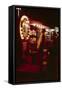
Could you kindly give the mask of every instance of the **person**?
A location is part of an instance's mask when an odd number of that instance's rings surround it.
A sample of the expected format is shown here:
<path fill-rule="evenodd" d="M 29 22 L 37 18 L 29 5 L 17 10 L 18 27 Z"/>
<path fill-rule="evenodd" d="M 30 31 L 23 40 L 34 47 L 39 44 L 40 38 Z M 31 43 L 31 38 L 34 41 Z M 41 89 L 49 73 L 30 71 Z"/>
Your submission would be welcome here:
<path fill-rule="evenodd" d="M 32 57 L 32 64 L 36 64 L 37 60 L 37 39 L 36 30 L 32 29 L 34 30 L 31 30 L 31 34 L 32 33 L 30 36 L 29 43 L 29 53 Z"/>

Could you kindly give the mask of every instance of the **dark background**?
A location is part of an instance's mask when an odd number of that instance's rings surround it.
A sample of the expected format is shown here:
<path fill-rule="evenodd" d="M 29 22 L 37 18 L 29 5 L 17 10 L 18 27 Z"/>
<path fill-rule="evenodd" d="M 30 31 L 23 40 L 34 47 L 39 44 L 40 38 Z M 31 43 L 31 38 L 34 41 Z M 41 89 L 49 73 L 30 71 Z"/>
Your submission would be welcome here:
<path fill-rule="evenodd" d="M 60 13 L 60 9 L 58 8 L 36 8 L 28 7 L 30 8 L 26 7 L 22 8 L 24 7 L 22 7 L 20 12 L 20 16 L 25 15 L 26 15 L 31 19 L 33 19 L 39 21 L 45 25 L 52 27 L 57 26 L 59 26 L 60 22 L 59 24 L 60 21 L 59 17 L 60 15 L 59 16 Z"/>
<path fill-rule="evenodd" d="M 17 14 L 18 13 L 16 9 L 16 69 L 21 63 L 22 65 L 23 60 L 22 62 L 21 55 L 22 55 L 21 48 L 21 41 L 19 31 L 19 24 L 21 16 L 24 15 L 28 16 L 30 20 L 33 20 L 41 22 L 42 24 L 50 27 L 53 28 L 56 26 L 58 26 L 60 30 L 60 9 L 58 8 L 43 8 L 35 7 L 37 8 L 33 7 L 25 7 L 21 6 L 23 7 L 18 6 L 17 9 L 18 7 L 21 8 L 20 14 L 19 18 Z M 48 63 L 49 63 L 48 69 L 48 73 L 49 77 L 48 80 L 52 80 L 52 81 L 56 80 L 56 81 L 60 79 L 60 32 L 59 35 L 58 39 L 55 44 L 55 46 L 54 44 L 51 50 L 51 54 L 52 53 L 49 58 L 50 59 Z M 19 81 L 21 76 L 22 78 L 23 74 L 19 73 L 18 75 L 17 73 L 19 72 L 16 72 L 17 75 L 16 76 L 16 78 L 19 77 Z M 27 75 L 29 76 L 29 72 Z"/>

